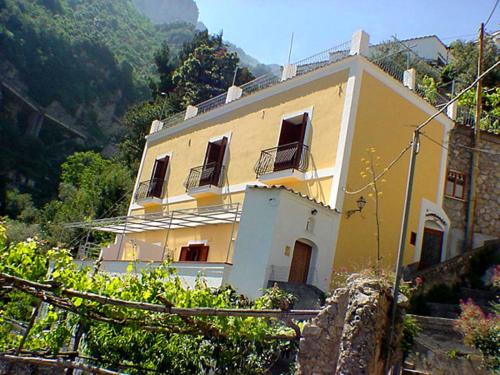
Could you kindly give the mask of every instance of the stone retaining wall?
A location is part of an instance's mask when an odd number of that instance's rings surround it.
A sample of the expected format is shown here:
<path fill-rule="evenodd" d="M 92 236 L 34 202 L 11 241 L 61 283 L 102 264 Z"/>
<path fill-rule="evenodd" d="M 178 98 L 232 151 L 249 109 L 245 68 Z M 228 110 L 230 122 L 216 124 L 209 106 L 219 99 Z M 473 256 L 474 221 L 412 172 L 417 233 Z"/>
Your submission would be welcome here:
<path fill-rule="evenodd" d="M 391 305 L 392 299 L 389 285 L 375 279 L 351 275 L 346 288 L 337 289 L 327 301 L 326 306 L 317 317 L 305 325 L 300 343 L 298 357 L 298 374 L 307 375 L 348 374 L 365 374 L 374 375 L 383 374 L 386 361 Z M 402 325 L 398 325 L 393 347 L 399 348 L 400 329 Z M 394 364 L 400 357 L 399 349 L 394 351 L 389 361 Z"/>

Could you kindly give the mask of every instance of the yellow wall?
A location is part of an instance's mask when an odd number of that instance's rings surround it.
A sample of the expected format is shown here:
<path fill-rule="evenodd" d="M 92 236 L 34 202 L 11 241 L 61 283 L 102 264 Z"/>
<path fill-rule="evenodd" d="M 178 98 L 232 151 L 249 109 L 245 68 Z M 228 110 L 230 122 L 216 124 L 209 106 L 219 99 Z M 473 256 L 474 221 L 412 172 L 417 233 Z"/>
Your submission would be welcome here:
<path fill-rule="evenodd" d="M 346 190 L 354 191 L 370 182 L 370 177 L 362 178 L 361 173 L 370 176 L 366 162 L 372 156 L 378 165 L 375 169 L 379 172 L 398 155 L 402 148 L 409 144 L 415 126 L 425 120 L 428 116 L 411 103 L 365 72 L 362 79 L 359 106 L 350 158 Z M 361 213 L 356 213 L 349 218 L 342 216 L 334 263 L 334 268 L 359 269 L 376 263 L 376 231 L 375 200 L 371 188 L 358 194 L 346 196 L 343 207 L 344 212 L 357 208 L 356 200 L 362 195 L 368 202 Z M 409 151 L 385 176 L 384 181 L 379 183 L 379 190 L 383 193 L 379 197 L 379 213 L 381 233 L 381 245 L 382 265 L 393 269 L 396 259 L 409 159 Z M 426 198 L 432 202 L 436 202 L 442 148 L 422 136 L 418 158 L 406 250 L 404 260 L 406 264 L 412 262 L 415 248 L 409 244 L 411 231 L 417 232 L 421 198 Z M 434 120 L 425 130 L 426 134 L 439 142 L 443 142 L 443 125 Z M 366 152 L 373 147 L 376 152 Z"/>
<path fill-rule="evenodd" d="M 174 261 L 178 261 L 180 256 L 181 247 L 187 246 L 190 241 L 206 241 L 209 247 L 208 262 L 232 262 L 232 256 L 234 241 L 230 243 L 231 231 L 233 231 L 233 238 L 237 237 L 238 223 L 235 223 L 234 228 L 232 224 L 218 224 L 202 226 L 191 228 L 171 230 L 168 236 L 168 243 L 167 248 Z M 167 230 L 159 230 L 157 231 L 152 231 L 130 234 L 126 236 L 126 243 L 125 250 L 122 257 L 123 260 L 131 260 L 134 256 L 132 247 L 128 240 L 135 239 L 163 247 L 167 238 Z"/>
<path fill-rule="evenodd" d="M 340 122 L 344 104 L 344 92 L 348 74 L 347 70 L 244 107 L 206 123 L 195 131 L 190 130 L 163 140 L 150 144 L 146 153 L 139 181 L 150 180 L 155 157 L 167 153 L 172 153 L 167 180 L 165 197 L 170 198 L 186 194 L 183 184 L 191 168 L 202 165 L 207 144 L 210 139 L 231 133 L 229 148 L 228 171 L 228 179 L 226 185 L 246 184 L 256 180 L 254 168 L 262 150 L 277 146 L 282 116 L 313 107 L 313 111 L 309 136 L 311 158 L 308 172 L 333 167 L 335 162 Z M 174 260 L 178 260 L 181 247 L 194 240 L 207 240 L 210 248 L 208 262 L 224 262 L 232 259 L 232 246 L 227 256 L 231 228 L 230 224 L 204 226 L 195 228 L 171 230 L 167 248 L 174 251 Z M 166 205 L 135 209 L 130 213 L 136 215 L 140 214 L 185 209 L 201 206 L 212 206 L 231 203 L 243 203 L 244 191 L 199 199 L 191 199 Z M 323 202 L 328 202 L 331 186 L 331 176 L 287 184 L 291 188 Z M 128 235 L 127 239 L 133 238 L 150 243 L 164 245 L 167 231 L 150 231 Z M 124 259 L 129 259 L 133 256 L 131 251 L 124 251 Z"/>
<path fill-rule="evenodd" d="M 347 76 L 347 70 L 338 73 L 264 100 L 252 104 L 211 121 L 207 121 L 202 128 L 191 132 L 186 132 L 158 142 L 149 146 L 139 180 L 144 181 L 150 179 L 154 161 L 156 156 L 171 152 L 170 169 L 167 184 L 167 195 L 171 197 L 185 194 L 184 182 L 191 168 L 202 165 L 208 140 L 232 132 L 229 148 L 228 173 L 228 183 L 231 185 L 248 183 L 256 180 L 254 168 L 262 150 L 276 146 L 281 126 L 282 115 L 293 113 L 313 106 L 312 125 L 310 147 L 312 158 L 309 171 L 333 167 L 336 155 L 337 141 L 344 101 L 344 93 Z M 323 187 L 316 186 L 312 181 L 295 186 L 301 191 L 317 195 L 317 199 L 328 199 Z M 221 198 L 202 202 L 191 202 L 190 206 L 216 203 L 221 204 Z"/>

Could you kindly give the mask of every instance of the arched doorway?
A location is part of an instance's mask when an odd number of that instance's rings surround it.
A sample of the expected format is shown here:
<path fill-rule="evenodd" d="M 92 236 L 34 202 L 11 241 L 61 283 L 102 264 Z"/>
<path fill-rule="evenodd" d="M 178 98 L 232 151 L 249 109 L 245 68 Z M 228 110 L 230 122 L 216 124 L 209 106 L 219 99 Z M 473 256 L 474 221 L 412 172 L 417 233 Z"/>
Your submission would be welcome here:
<path fill-rule="evenodd" d="M 446 224 L 438 215 L 431 213 L 427 213 L 423 232 L 419 269 L 424 269 L 440 263 L 443 255 L 443 246 Z"/>
<path fill-rule="evenodd" d="M 308 277 L 312 254 L 312 246 L 308 244 L 298 240 L 295 243 L 293 253 L 289 275 L 288 282 L 303 283 L 307 283 Z"/>

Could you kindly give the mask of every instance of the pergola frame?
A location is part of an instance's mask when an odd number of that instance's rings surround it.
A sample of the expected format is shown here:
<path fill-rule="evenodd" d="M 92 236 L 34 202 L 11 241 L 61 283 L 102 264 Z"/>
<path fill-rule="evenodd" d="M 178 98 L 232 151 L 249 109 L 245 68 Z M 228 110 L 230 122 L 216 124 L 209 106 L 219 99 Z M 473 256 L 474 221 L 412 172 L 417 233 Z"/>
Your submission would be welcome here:
<path fill-rule="evenodd" d="M 241 214 L 239 203 L 230 204 L 189 209 L 184 209 L 150 214 L 122 216 L 110 218 L 98 219 L 89 221 L 69 223 L 62 225 L 66 228 L 78 228 L 108 232 L 119 234 L 126 234 L 157 230 L 166 230 L 186 228 L 192 228 L 205 225 L 220 224 L 232 224 L 239 222 Z"/>

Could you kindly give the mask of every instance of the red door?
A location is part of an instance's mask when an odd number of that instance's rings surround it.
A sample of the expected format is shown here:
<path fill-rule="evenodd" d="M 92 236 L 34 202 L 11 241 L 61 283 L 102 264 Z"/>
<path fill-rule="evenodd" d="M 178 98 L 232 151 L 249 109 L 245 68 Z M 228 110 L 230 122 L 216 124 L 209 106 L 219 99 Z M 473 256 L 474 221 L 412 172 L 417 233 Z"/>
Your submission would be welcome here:
<path fill-rule="evenodd" d="M 310 262 L 312 251 L 312 247 L 299 241 L 296 241 L 294 248 L 291 266 L 289 276 L 289 282 L 307 283 L 308 274 L 309 270 Z"/>

